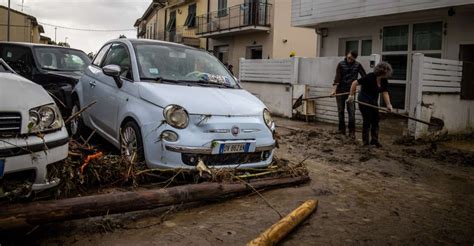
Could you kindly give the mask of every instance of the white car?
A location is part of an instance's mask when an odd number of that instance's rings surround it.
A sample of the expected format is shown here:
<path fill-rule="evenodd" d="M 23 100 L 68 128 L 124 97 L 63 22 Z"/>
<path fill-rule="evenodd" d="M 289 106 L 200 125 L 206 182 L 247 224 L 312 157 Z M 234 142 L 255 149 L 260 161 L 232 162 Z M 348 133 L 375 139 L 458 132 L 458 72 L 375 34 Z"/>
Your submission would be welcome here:
<path fill-rule="evenodd" d="M 26 174 L 24 175 L 12 175 L 32 182 L 32 190 L 41 190 L 53 187 L 59 183 L 58 179 L 47 180 L 47 166 L 66 158 L 68 154 L 68 134 L 58 108 L 53 100 L 41 86 L 30 81 L 18 75 L 0 58 L 0 180 L 11 174 Z"/>
<path fill-rule="evenodd" d="M 202 161 L 208 166 L 219 167 L 265 167 L 271 163 L 276 143 L 274 136 L 275 125 L 265 105 L 257 98 L 242 88 L 237 80 L 217 58 L 202 50 L 173 43 L 145 40 L 118 39 L 110 41 L 103 46 L 76 86 L 73 95 L 73 112 L 77 112 L 91 103 L 97 102 L 82 114 L 82 118 L 71 123 L 71 134 L 77 134 L 79 129 L 84 126 L 95 129 L 103 137 L 118 148 L 131 161 L 145 162 L 149 168 L 193 168 Z"/>

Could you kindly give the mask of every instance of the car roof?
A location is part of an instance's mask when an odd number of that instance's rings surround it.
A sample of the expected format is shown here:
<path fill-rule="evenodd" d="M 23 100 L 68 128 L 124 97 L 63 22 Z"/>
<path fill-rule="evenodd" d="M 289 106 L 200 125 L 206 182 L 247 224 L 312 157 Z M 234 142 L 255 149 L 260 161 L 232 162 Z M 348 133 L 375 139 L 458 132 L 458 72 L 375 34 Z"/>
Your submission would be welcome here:
<path fill-rule="evenodd" d="M 108 41 L 107 43 L 118 42 L 127 42 L 133 45 L 136 44 L 161 44 L 169 46 L 173 46 L 191 49 L 199 50 L 201 50 L 194 47 L 189 46 L 177 43 L 164 41 L 159 40 L 143 39 L 122 38 L 116 39 Z"/>
<path fill-rule="evenodd" d="M 27 47 L 40 47 L 55 48 L 66 49 L 79 51 L 85 53 L 85 52 L 79 49 L 55 45 L 43 44 L 34 43 L 20 42 L 16 42 L 0 41 L 0 45 L 4 44 L 20 46 Z"/>

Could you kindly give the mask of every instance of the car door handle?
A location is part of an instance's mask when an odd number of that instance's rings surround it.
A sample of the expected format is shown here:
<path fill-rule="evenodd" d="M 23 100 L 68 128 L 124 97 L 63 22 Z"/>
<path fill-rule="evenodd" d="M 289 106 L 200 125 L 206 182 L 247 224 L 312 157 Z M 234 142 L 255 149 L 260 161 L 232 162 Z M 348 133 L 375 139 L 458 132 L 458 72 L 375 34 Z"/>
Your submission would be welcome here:
<path fill-rule="evenodd" d="M 90 81 L 89 84 L 91 87 L 95 87 L 96 86 L 96 82 L 94 81 Z"/>

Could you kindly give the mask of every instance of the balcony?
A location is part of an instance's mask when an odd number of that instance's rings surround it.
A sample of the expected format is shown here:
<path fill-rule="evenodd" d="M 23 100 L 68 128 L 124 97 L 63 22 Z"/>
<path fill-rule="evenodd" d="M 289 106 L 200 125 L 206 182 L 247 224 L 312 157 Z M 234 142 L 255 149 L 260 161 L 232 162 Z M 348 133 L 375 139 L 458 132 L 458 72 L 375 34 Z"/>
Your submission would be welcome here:
<path fill-rule="evenodd" d="M 190 28 L 181 26 L 176 28 L 169 31 L 158 32 L 154 35 L 156 40 L 161 40 L 171 42 L 180 43 L 186 45 L 195 47 L 199 47 L 200 45 L 200 40 L 196 35 L 196 29 L 194 28 Z"/>
<path fill-rule="evenodd" d="M 256 32 L 265 32 L 270 30 L 271 15 L 272 9 L 272 5 L 267 3 L 244 3 L 220 10 L 208 13 L 197 17 L 197 30 L 196 34 L 200 37 L 208 38 L 209 37 L 213 38 L 217 37 Z"/>
<path fill-rule="evenodd" d="M 138 37 L 144 37 L 146 33 L 146 22 L 140 22 L 138 26 L 138 34 L 137 32 Z"/>

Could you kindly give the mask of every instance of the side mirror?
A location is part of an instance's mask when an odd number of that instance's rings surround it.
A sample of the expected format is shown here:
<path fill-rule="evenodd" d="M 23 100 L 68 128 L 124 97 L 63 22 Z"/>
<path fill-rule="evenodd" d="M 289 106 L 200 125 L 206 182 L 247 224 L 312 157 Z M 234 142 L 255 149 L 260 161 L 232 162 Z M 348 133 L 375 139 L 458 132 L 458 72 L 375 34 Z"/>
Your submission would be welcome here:
<path fill-rule="evenodd" d="M 123 82 L 120 78 L 121 69 L 120 66 L 112 64 L 111 64 L 103 67 L 102 70 L 104 74 L 113 78 L 119 88 L 121 88 L 123 84 Z"/>

